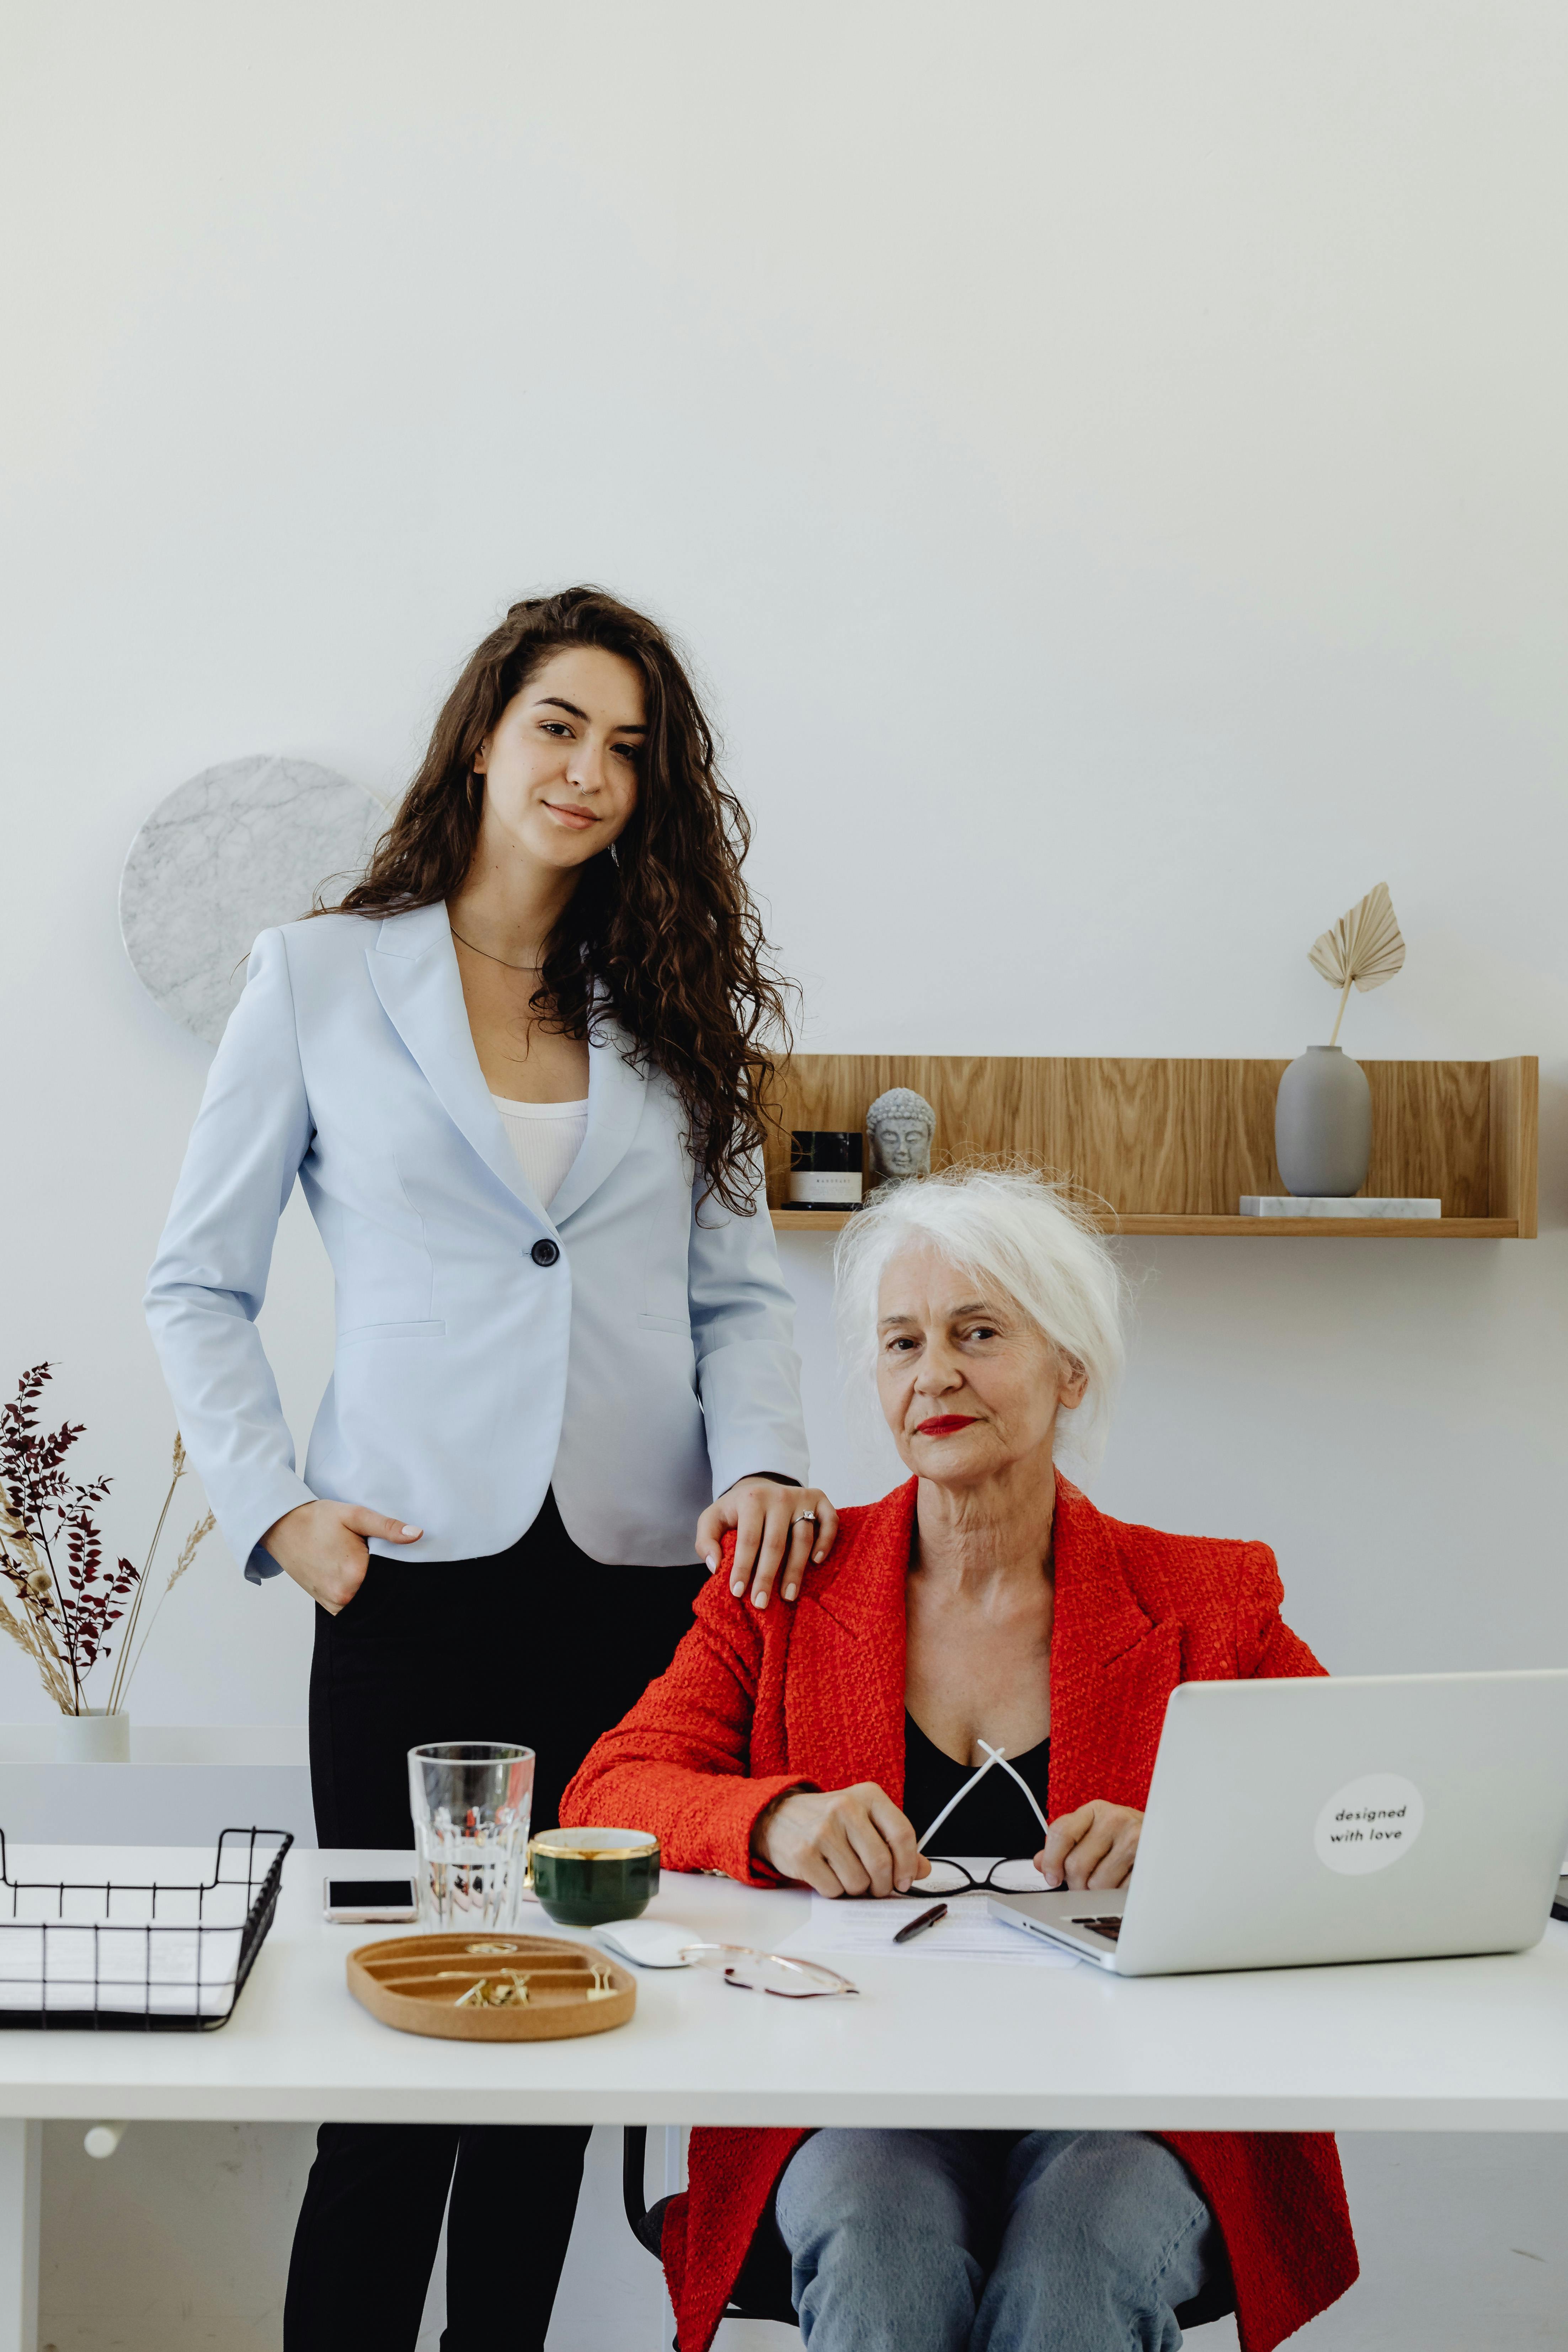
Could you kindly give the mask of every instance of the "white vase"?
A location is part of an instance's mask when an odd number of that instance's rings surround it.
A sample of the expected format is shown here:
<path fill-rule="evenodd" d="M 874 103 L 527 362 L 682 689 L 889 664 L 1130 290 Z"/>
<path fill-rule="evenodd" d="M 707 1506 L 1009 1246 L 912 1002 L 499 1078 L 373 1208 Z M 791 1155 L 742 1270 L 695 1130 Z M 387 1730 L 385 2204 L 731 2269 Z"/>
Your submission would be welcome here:
<path fill-rule="evenodd" d="M 78 1762 L 128 1762 L 130 1759 L 130 1716 L 123 1710 L 111 1713 L 102 1708 L 89 1708 L 76 1716 L 61 1714 L 55 1722 L 55 1754 L 57 1760 Z"/>
<path fill-rule="evenodd" d="M 1295 1196 L 1351 1196 L 1358 1193 L 1367 1176 L 1372 1145 L 1371 1088 L 1361 1066 L 1336 1046 L 1312 1046 L 1290 1064 L 1283 1074 L 1278 1089 L 1275 1122 L 1276 1158 L 1288 1192 Z"/>

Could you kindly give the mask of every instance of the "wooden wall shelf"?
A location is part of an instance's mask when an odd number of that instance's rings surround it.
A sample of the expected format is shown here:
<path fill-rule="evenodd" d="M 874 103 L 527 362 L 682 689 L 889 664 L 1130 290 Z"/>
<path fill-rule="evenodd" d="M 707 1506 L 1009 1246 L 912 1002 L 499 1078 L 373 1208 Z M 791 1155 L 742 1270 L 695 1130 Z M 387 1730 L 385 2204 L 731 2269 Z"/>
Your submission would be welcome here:
<path fill-rule="evenodd" d="M 1286 1061 L 797 1055 L 782 1075 L 780 1132 L 767 1156 L 773 1224 L 783 1230 L 837 1231 L 848 1214 L 786 1208 L 788 1129 L 855 1129 L 874 1097 L 891 1085 L 911 1087 L 933 1104 L 938 1122 L 936 1161 L 1016 1153 L 1054 1169 L 1108 1204 L 1101 1224 L 1127 1234 L 1249 1238 L 1509 1239 L 1535 1237 L 1538 1064 L 1532 1055 L 1487 1062 L 1363 1062 L 1373 1096 L 1373 1148 L 1366 1191 L 1371 1195 L 1441 1198 L 1441 1220 L 1244 1218 L 1235 1213 L 1240 1195 L 1285 1192 L 1273 1153 L 1274 1097 Z"/>

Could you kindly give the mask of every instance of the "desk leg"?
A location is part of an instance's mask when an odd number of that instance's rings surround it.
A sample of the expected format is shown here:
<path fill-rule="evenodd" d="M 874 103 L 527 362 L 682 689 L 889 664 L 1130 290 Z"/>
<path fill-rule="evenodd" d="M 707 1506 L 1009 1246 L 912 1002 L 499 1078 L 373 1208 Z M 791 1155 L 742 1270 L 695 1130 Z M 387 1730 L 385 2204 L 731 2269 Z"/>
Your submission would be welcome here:
<path fill-rule="evenodd" d="M 41 2123 L 36 2120 L 0 2119 L 0 2352 L 38 2352 L 38 2281 L 41 2216 Z"/>
<path fill-rule="evenodd" d="M 678 2193 L 684 2186 L 683 2132 L 679 2126 L 663 2128 L 663 2194 Z M 675 2342 L 676 2322 L 666 2283 L 660 2271 L 658 2352 L 669 2352 Z"/>

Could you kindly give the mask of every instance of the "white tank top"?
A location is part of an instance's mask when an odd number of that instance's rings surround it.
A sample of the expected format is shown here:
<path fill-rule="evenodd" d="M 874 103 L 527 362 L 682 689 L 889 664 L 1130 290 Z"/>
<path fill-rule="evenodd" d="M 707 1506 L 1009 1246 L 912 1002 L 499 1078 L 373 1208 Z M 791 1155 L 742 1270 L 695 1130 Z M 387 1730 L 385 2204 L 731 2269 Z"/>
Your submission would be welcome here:
<path fill-rule="evenodd" d="M 541 1103 L 518 1102 L 492 1095 L 521 1170 L 547 1209 L 550 1204 L 580 1150 L 587 1129 L 588 1102 Z"/>

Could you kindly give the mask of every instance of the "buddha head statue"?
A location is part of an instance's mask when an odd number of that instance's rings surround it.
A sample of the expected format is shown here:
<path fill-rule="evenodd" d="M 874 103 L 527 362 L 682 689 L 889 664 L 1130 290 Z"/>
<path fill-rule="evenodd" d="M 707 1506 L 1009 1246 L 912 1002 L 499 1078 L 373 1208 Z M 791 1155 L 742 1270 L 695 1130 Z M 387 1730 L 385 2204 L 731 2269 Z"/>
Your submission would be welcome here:
<path fill-rule="evenodd" d="M 871 1139 L 874 1172 L 884 1183 L 930 1175 L 936 1117 L 930 1103 L 910 1088 L 898 1087 L 888 1089 L 872 1103 L 867 1114 L 867 1126 Z"/>

